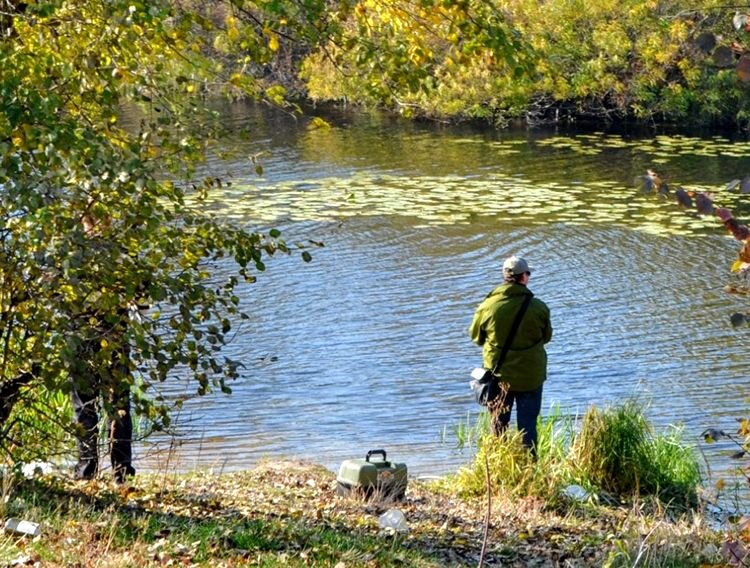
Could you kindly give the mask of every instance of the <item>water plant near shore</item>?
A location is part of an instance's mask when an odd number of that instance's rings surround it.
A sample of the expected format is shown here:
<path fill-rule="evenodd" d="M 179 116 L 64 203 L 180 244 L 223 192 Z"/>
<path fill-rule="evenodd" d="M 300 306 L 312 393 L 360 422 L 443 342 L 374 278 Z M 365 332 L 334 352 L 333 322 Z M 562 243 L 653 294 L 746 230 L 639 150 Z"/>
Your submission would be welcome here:
<path fill-rule="evenodd" d="M 591 407 L 582 418 L 579 428 L 575 417 L 562 415 L 559 409 L 540 422 L 538 444 L 538 458 L 535 462 L 521 443 L 520 434 L 511 430 L 496 438 L 486 431 L 487 419 L 482 417 L 474 428 L 485 432 L 479 438 L 475 459 L 447 481 L 451 488 L 464 495 L 480 495 L 486 491 L 486 463 L 489 463 L 491 486 L 498 492 L 513 496 L 534 495 L 554 503 L 560 499 L 562 489 L 571 484 L 581 485 L 591 497 L 619 502 L 623 498 L 654 496 L 670 505 L 689 509 L 697 505 L 697 489 L 701 481 L 699 461 L 693 449 L 684 442 L 678 427 L 657 434 L 634 401 L 622 405 L 603 409 Z M 464 432 L 472 427 L 465 425 L 457 432 Z"/>
<path fill-rule="evenodd" d="M 572 443 L 570 457 L 577 470 L 577 475 L 594 485 L 616 495 L 632 495 L 636 494 L 655 495 L 669 500 L 673 499 L 689 506 L 696 504 L 696 489 L 701 480 L 699 465 L 695 453 L 682 440 L 678 428 L 662 434 L 656 434 L 638 406 L 631 401 L 620 406 L 603 410 L 591 407 L 584 417 L 581 430 Z"/>

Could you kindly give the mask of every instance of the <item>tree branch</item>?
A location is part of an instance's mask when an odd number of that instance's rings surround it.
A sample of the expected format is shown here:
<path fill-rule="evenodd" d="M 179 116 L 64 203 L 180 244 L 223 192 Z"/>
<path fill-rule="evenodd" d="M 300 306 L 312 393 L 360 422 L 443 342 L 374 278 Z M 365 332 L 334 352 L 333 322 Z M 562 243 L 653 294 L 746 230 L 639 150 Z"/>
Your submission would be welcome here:
<path fill-rule="evenodd" d="M 18 401 L 22 387 L 30 383 L 36 376 L 39 368 L 33 368 L 32 371 L 24 372 L 12 379 L 0 383 L 0 428 L 4 425 L 10 415 L 14 405 Z"/>

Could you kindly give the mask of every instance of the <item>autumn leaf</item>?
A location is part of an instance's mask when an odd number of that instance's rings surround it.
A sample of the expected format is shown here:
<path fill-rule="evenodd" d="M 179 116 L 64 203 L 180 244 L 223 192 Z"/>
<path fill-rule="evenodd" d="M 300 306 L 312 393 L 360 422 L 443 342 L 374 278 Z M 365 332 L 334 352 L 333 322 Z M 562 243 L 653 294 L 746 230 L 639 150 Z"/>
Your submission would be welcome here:
<path fill-rule="evenodd" d="M 712 428 L 710 428 L 705 430 L 701 435 L 706 443 L 711 443 L 715 442 L 720 439 L 728 436 L 721 430 Z"/>
<path fill-rule="evenodd" d="M 695 198 L 696 208 L 699 214 L 708 215 L 714 213 L 714 207 L 711 194 L 706 193 L 698 193 Z"/>
<path fill-rule="evenodd" d="M 678 204 L 684 207 L 689 208 L 693 208 L 693 201 L 689 194 L 682 187 L 678 187 L 675 191 L 675 194 Z"/>

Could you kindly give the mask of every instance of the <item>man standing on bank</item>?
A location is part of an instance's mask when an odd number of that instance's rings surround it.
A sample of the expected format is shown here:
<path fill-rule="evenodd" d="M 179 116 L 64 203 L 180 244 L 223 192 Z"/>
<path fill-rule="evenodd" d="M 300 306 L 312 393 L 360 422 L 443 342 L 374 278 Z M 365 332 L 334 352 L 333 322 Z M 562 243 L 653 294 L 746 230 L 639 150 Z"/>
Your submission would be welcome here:
<path fill-rule="evenodd" d="M 472 340 L 478 345 L 483 347 L 483 365 L 485 369 L 494 369 L 526 296 L 530 296 L 530 302 L 517 327 L 499 371 L 501 388 L 499 397 L 488 405 L 492 413 L 492 431 L 497 436 L 508 427 L 514 402 L 516 407 L 518 429 L 523 432 L 523 444 L 536 455 L 537 419 L 541 409 L 542 391 L 547 372 L 547 356 L 544 345 L 551 340 L 552 332 L 549 309 L 545 303 L 535 297 L 527 287 L 531 272 L 526 260 L 517 256 L 510 256 L 503 264 L 503 283 L 492 291 L 478 307 L 469 330 Z"/>

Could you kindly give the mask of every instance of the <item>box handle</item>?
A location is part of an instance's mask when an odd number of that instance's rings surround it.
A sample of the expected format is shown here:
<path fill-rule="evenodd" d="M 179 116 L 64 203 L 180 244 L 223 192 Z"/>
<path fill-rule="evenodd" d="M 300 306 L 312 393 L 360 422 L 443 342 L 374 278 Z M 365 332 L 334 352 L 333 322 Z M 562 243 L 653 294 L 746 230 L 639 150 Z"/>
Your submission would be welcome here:
<path fill-rule="evenodd" d="M 366 461 L 370 463 L 370 457 L 377 454 L 382 455 L 382 461 L 385 462 L 387 461 L 386 452 L 384 449 L 378 449 L 374 450 L 371 450 L 367 452 L 366 457 Z"/>

